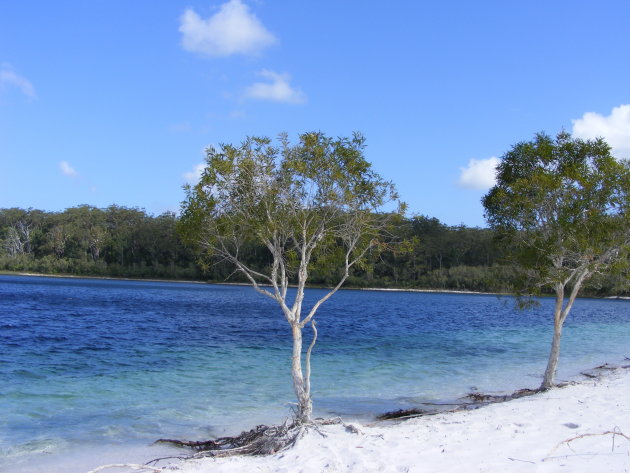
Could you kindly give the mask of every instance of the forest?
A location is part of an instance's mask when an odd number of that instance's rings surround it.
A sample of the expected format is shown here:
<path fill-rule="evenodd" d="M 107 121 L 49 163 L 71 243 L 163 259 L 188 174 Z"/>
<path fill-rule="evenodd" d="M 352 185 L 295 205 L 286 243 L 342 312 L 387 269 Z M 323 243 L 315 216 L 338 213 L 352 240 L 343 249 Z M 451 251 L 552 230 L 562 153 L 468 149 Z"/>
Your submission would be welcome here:
<path fill-rule="evenodd" d="M 214 282 L 244 282 L 230 265 L 217 260 L 214 264 L 203 263 L 197 249 L 185 244 L 178 230 L 178 216 L 170 211 L 154 217 L 142 209 L 112 205 L 104 209 L 82 205 L 59 212 L 14 208 L 0 209 L 0 271 L 83 276 L 190 280 Z M 515 276 L 512 266 L 504 263 L 505 249 L 498 243 L 492 229 L 447 225 L 434 218 L 416 215 L 399 219 L 388 229 L 388 240 L 393 243 L 370 255 L 364 264 L 354 269 L 345 287 L 403 288 L 492 292 L 510 292 Z M 585 294 L 600 296 L 627 294 L 627 276 L 617 275 L 593 280 L 585 290 Z M 312 268 L 310 281 L 314 285 L 330 285 L 337 280 L 336 265 L 317 264 Z M 262 247 L 251 247 L 247 256 L 248 263 L 263 268 L 268 262 L 267 250 Z"/>

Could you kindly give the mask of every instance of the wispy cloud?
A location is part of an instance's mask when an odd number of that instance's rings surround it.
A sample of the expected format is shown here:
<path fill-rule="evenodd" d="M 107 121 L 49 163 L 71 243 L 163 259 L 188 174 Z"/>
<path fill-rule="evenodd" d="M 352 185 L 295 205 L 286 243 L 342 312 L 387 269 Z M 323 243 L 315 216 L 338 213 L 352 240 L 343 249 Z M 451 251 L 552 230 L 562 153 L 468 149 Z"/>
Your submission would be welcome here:
<path fill-rule="evenodd" d="M 290 83 L 291 77 L 287 74 L 280 74 L 270 70 L 263 70 L 258 74 L 270 82 L 257 82 L 248 87 L 243 94 L 244 98 L 263 100 L 267 100 L 292 104 L 301 104 L 306 103 L 307 99 L 306 95 L 300 90 L 292 87 Z"/>
<path fill-rule="evenodd" d="M 170 124 L 167 128 L 169 132 L 174 133 L 187 133 L 192 131 L 192 126 L 187 122 L 184 122 L 180 123 L 176 123 Z"/>
<path fill-rule="evenodd" d="M 186 172 L 182 175 L 187 184 L 194 185 L 198 183 L 204 170 L 206 165 L 202 162 L 197 164 L 193 167 L 192 171 Z"/>
<path fill-rule="evenodd" d="M 572 120 L 573 126 L 572 135 L 577 138 L 590 139 L 601 137 L 612 147 L 612 152 L 615 157 L 630 159 L 630 105 L 626 104 L 613 108 L 609 116 L 605 116 L 592 112 L 587 112 L 579 119 Z"/>
<path fill-rule="evenodd" d="M 458 183 L 459 187 L 470 189 L 485 190 L 490 188 L 496 184 L 496 168 L 500 161 L 497 157 L 491 157 L 483 160 L 471 159 L 466 167 L 460 167 L 460 175 Z"/>
<path fill-rule="evenodd" d="M 5 63 L 0 65 L 0 88 L 11 87 L 16 87 L 30 100 L 36 99 L 36 93 L 32 84 L 28 79 L 16 73 L 11 65 Z"/>
<path fill-rule="evenodd" d="M 277 39 L 272 33 L 268 31 L 260 21 L 241 0 L 231 0 L 221 5 L 218 12 L 206 19 L 201 18 L 192 8 L 187 9 L 181 17 L 179 30 L 182 35 L 182 45 L 185 50 L 211 56 L 228 56 L 233 54 L 256 55 L 266 48 L 276 43 Z"/>
<path fill-rule="evenodd" d="M 79 175 L 76 171 L 68 162 L 64 160 L 59 163 L 59 167 L 62 173 L 66 176 L 73 178 L 78 177 Z"/>

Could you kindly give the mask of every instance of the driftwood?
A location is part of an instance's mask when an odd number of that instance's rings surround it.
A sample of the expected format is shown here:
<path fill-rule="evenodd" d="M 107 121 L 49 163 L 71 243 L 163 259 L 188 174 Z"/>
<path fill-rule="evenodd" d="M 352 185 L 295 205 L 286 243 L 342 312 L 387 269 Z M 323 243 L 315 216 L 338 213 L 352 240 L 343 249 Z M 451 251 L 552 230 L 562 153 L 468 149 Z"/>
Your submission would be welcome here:
<path fill-rule="evenodd" d="M 402 409 L 386 412 L 375 417 L 375 421 L 402 420 L 423 416 L 429 416 L 439 414 L 445 412 L 452 412 L 469 409 L 474 409 L 489 404 L 503 402 L 536 394 L 546 390 L 540 388 L 534 389 L 524 388 L 509 394 L 490 394 L 479 392 L 473 392 L 468 394 L 462 398 L 460 403 L 436 403 L 424 402 L 419 404 L 426 406 L 453 406 L 446 410 L 435 409 L 427 410 L 418 408 Z M 630 365 L 617 366 L 605 363 L 580 374 L 587 378 L 594 379 L 599 379 L 605 371 L 613 371 L 617 369 L 630 369 Z M 554 387 L 559 388 L 577 383 L 574 381 L 556 384 Z M 625 357 L 626 360 L 630 361 L 630 357 Z"/>
<path fill-rule="evenodd" d="M 423 416 L 433 412 L 425 410 L 414 408 L 409 409 L 401 409 L 393 411 L 389 411 L 385 413 L 381 414 L 376 417 L 376 420 L 382 421 L 385 420 L 392 420 Z"/>
<path fill-rule="evenodd" d="M 604 436 L 611 435 L 612 437 L 611 453 L 614 453 L 615 444 L 615 440 L 617 436 L 625 439 L 630 441 L 630 436 L 624 434 L 619 428 L 615 427 L 612 431 L 607 431 L 599 433 L 587 433 L 575 436 L 571 438 L 564 440 L 556 445 L 543 460 L 544 461 L 549 459 L 556 458 L 551 456 L 558 448 L 565 444 L 572 450 L 571 446 L 571 442 L 582 438 Z"/>
<path fill-rule="evenodd" d="M 497 395 L 474 392 L 466 395 L 463 399 L 473 402 L 469 404 L 462 404 L 462 407 L 473 406 L 480 404 L 502 402 L 527 396 L 529 396 L 546 391 L 540 388 L 536 389 L 529 389 L 525 388 L 516 391 L 510 394 L 501 395 Z M 622 366 L 620 367 L 606 363 L 597 366 L 589 371 L 586 371 L 579 373 L 583 376 L 590 379 L 600 379 L 604 371 L 613 371 L 619 369 L 629 369 L 630 365 Z M 557 384 L 553 387 L 566 387 L 564 386 L 575 384 L 575 381 Z"/>
<path fill-rule="evenodd" d="M 584 371 L 580 373 L 583 376 L 590 379 L 600 379 L 604 373 L 604 372 L 609 371 L 613 371 L 619 369 L 630 369 L 630 365 L 625 365 L 617 366 L 606 363 L 595 367 L 587 371 Z M 624 359 L 628 359 L 627 357 Z"/>
<path fill-rule="evenodd" d="M 500 395 L 487 394 L 476 392 L 471 393 L 465 396 L 463 399 L 473 401 L 473 403 L 494 403 L 508 401 L 510 400 L 532 395 L 541 392 L 539 389 L 529 389 L 525 388 L 516 391 L 510 394 Z"/>
<path fill-rule="evenodd" d="M 476 408 L 486 404 L 502 402 L 538 393 L 541 390 L 521 389 L 510 394 L 500 395 L 487 394 L 476 392 L 471 393 L 462 398 L 462 402 L 458 403 L 421 403 L 424 405 L 450 407 L 445 410 L 427 410 L 416 408 L 392 410 L 376 416 L 376 421 L 397 420 L 404 420 L 417 417 L 426 416 L 430 416 L 446 412 L 453 412 L 461 410 Z"/>

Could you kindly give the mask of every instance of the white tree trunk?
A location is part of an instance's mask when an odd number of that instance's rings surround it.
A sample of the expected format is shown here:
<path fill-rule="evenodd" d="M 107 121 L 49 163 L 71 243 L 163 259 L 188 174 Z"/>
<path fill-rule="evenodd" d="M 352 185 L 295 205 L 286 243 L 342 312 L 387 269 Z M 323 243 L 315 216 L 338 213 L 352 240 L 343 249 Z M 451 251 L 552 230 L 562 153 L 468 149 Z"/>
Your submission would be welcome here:
<path fill-rule="evenodd" d="M 557 284 L 555 289 L 556 295 L 556 299 L 554 311 L 554 331 L 548 363 L 540 389 L 545 390 L 552 388 L 555 384 L 555 376 L 559 359 L 560 351 L 560 344 L 563 325 L 572 307 L 584 281 L 592 274 L 589 270 L 585 269 L 575 273 L 576 275 L 572 289 L 566 305 L 564 305 L 565 286 L 568 281 Z"/>
<path fill-rule="evenodd" d="M 562 329 L 562 325 L 556 323 L 554 327 L 554 331 L 550 353 L 542 384 L 541 383 L 540 390 L 546 390 L 552 388 L 555 384 L 555 376 L 559 359 L 560 351 L 560 345 Z"/>
<path fill-rule="evenodd" d="M 296 415 L 298 423 L 308 423 L 312 421 L 312 400 L 309 385 L 305 381 L 302 371 L 301 361 L 302 357 L 302 329 L 298 323 L 291 324 L 293 340 L 292 365 L 292 379 L 295 392 L 298 403 L 298 407 Z"/>
<path fill-rule="evenodd" d="M 554 312 L 554 330 L 551 348 L 549 357 L 542 384 L 541 383 L 540 390 L 547 390 L 554 386 L 555 382 L 555 376 L 560 353 L 560 344 L 562 331 L 562 327 L 564 320 L 562 316 L 563 314 L 564 292 L 564 285 L 559 283 L 556 287 L 556 298 Z"/>

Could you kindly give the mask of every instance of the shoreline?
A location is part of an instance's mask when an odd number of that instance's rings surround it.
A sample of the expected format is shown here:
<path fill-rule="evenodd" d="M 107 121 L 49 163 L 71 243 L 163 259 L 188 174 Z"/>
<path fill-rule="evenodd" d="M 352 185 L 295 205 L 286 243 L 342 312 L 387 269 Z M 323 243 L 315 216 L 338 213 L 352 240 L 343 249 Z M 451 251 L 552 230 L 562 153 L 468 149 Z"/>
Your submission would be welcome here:
<path fill-rule="evenodd" d="M 410 419 L 322 426 L 308 431 L 293 447 L 280 453 L 263 457 L 206 458 L 170 464 L 183 473 L 233 473 L 248 471 L 275 473 L 299 471 L 304 473 L 381 471 L 386 472 L 450 472 L 475 471 L 491 473 L 515 472 L 560 472 L 627 471 L 630 453 L 630 402 L 626 399 L 630 388 L 630 365 L 620 367 L 599 367 L 600 374 L 595 378 L 588 377 L 550 390 L 501 402 L 491 403 L 479 407 L 416 417 Z M 160 464 L 164 471 L 169 471 L 169 465 Z"/>
<path fill-rule="evenodd" d="M 371 471 L 431 473 L 475 471 L 489 473 L 550 471 L 559 472 L 626 471 L 612 468 L 609 463 L 587 463 L 590 469 L 569 468 L 547 469 L 549 461 L 534 457 L 525 458 L 531 469 L 514 469 L 514 457 L 503 458 L 496 468 L 485 463 L 487 459 L 508 447 L 516 451 L 537 447 L 539 452 L 545 446 L 552 447 L 569 437 L 559 438 L 559 433 L 593 436 L 601 439 L 600 433 L 618 428 L 621 433 L 630 435 L 630 408 L 627 394 L 630 390 L 630 358 L 622 357 L 617 366 L 606 363 L 580 372 L 551 390 L 504 400 L 513 391 L 483 391 L 494 399 L 475 401 L 458 398 L 459 404 L 440 411 L 402 418 L 379 420 L 374 418 L 358 420 L 349 417 L 341 424 L 321 426 L 311 430 L 292 448 L 277 454 L 261 457 L 204 458 L 192 461 L 181 461 L 190 451 L 148 443 L 144 445 L 82 449 L 61 454 L 46 452 L 35 463 L 16 465 L 17 472 L 30 473 L 83 473 L 94 471 L 130 473 L 134 471 L 152 471 L 123 468 L 105 468 L 98 471 L 99 465 L 123 465 L 129 462 L 139 465 L 156 457 L 165 458 L 155 466 L 165 473 L 174 470 L 184 473 L 240 473 L 246 471 L 274 473 L 367 472 Z M 610 437 L 598 443 L 598 457 L 610 451 Z M 627 447 L 624 454 L 630 457 L 630 441 L 624 444 L 624 438 L 617 436 L 619 447 Z M 477 451 L 481 452 L 464 466 L 459 458 Z M 529 444 L 525 446 L 513 443 L 524 438 Z M 549 439 L 545 437 L 551 428 L 556 436 Z M 440 455 L 435 454 L 438 447 L 444 450 Z M 577 411 L 564 409 L 571 404 Z M 344 461 L 331 463 L 331 458 Z M 545 405 L 553 401 L 552 408 Z"/>

